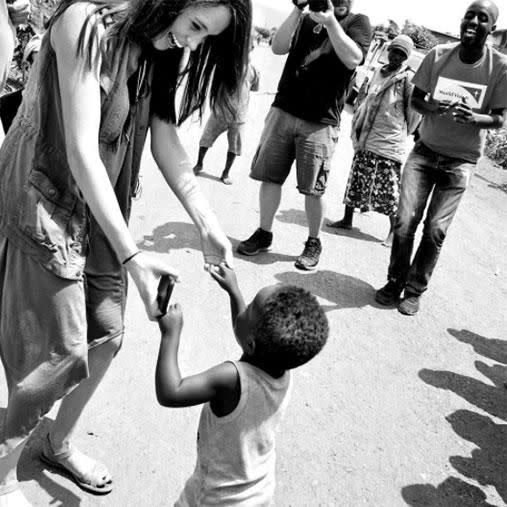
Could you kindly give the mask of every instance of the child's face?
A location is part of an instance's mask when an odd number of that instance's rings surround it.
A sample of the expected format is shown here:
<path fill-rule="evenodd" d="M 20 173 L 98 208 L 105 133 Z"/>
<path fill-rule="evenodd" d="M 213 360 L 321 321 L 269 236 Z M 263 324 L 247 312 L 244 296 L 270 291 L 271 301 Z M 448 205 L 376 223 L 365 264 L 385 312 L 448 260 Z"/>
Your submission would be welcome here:
<path fill-rule="evenodd" d="M 237 316 L 234 332 L 239 345 L 247 355 L 251 354 L 255 346 L 253 342 L 254 331 L 258 321 L 262 314 L 262 310 L 268 298 L 269 298 L 278 291 L 281 286 L 277 285 L 268 286 L 261 289 L 247 307 L 244 312 Z"/>

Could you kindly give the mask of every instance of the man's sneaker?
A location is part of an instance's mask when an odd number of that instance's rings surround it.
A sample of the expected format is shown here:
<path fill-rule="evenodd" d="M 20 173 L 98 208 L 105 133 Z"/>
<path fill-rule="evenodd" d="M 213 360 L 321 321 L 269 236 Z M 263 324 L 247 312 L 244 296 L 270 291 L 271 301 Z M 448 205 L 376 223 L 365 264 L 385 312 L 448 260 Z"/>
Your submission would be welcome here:
<path fill-rule="evenodd" d="M 257 255 L 259 253 L 264 251 L 268 251 L 272 243 L 273 234 L 260 228 L 258 228 L 247 240 L 240 242 L 237 248 L 237 252 L 244 255 L 251 256 Z"/>
<path fill-rule="evenodd" d="M 375 301 L 380 304 L 384 306 L 390 306 L 398 303 L 401 294 L 403 290 L 403 286 L 396 282 L 389 280 L 387 284 L 376 292 L 375 297 Z"/>
<path fill-rule="evenodd" d="M 403 314 L 409 316 L 413 316 L 418 313 L 420 306 L 420 300 L 421 296 L 419 295 L 405 292 L 405 295 L 398 305 L 398 311 Z"/>
<path fill-rule="evenodd" d="M 320 256 L 322 249 L 321 242 L 319 238 L 313 238 L 309 237 L 305 244 L 304 249 L 302 253 L 295 262 L 295 267 L 302 270 L 313 270 L 318 264 Z"/>

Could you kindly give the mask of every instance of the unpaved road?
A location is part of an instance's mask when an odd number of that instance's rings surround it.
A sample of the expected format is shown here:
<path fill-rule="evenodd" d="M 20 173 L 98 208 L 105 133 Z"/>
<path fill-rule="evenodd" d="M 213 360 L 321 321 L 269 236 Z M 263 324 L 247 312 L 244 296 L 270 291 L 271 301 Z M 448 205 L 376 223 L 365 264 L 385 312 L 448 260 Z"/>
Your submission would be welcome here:
<path fill-rule="evenodd" d="M 340 236 L 323 230 L 323 255 L 317 272 L 306 274 L 295 270 L 292 263 L 301 250 L 307 234 L 302 198 L 297 194 L 293 174 L 287 183 L 275 226 L 273 252 L 254 258 L 236 257 L 236 274 L 248 300 L 262 286 L 278 282 L 298 283 L 314 292 L 325 307 L 332 331 L 327 347 L 314 361 L 296 371 L 293 395 L 278 441 L 277 506 L 429 506 L 454 507 L 504 505 L 507 500 L 507 388 L 506 302 L 507 298 L 507 196 L 498 185 L 507 182 L 505 171 L 480 165 L 451 228 L 420 314 L 413 318 L 401 316 L 396 310 L 380 308 L 373 302 L 374 290 L 384 284 L 390 251 L 380 244 L 387 230 L 387 218 L 373 214 L 356 216 L 356 229 Z M 127 329 L 123 348 L 83 419 L 75 443 L 107 463 L 115 477 L 115 491 L 104 499 L 87 495 L 65 479 L 44 469 L 35 457 L 55 412 L 49 413 L 22 456 L 20 476 L 24 490 L 35 506 L 98 506 L 159 507 L 172 505 L 193 468 L 199 408 L 172 410 L 157 406 L 153 379 L 159 336 L 156 325 L 147 321 L 133 286 L 127 308 Z M 183 305 L 185 320 L 181 350 L 182 372 L 193 373 L 240 354 L 231 332 L 227 297 L 203 270 L 196 232 L 178 202 L 165 188 L 147 152 L 142 177 L 143 193 L 134 208 L 131 228 L 141 247 L 163 254 L 182 274 L 182 283 L 175 288 L 174 299 Z M 247 237 L 258 224 L 258 184 L 248 179 L 248 169 L 280 71 L 281 61 L 265 48 L 257 48 L 253 56 L 262 73 L 261 92 L 253 95 L 245 154 L 233 169 L 234 185 L 228 188 L 218 181 L 227 146 L 223 138 L 208 155 L 201 183 L 233 244 Z M 342 214 L 341 202 L 351 159 L 348 133 L 350 113 L 344 113 L 342 132 L 329 183 L 327 218 L 336 219 Z M 196 154 L 200 128 L 197 123 L 183 127 L 183 139 L 190 153 Z M 0 407 L 6 407 L 6 392 L 0 391 Z"/>

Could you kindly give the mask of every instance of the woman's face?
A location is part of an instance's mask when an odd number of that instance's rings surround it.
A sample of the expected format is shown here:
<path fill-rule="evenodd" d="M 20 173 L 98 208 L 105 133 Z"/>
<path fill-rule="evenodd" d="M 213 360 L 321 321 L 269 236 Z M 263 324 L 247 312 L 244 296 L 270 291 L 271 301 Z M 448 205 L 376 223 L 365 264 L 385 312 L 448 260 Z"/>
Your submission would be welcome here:
<path fill-rule="evenodd" d="M 156 49 L 161 51 L 176 47 L 183 48 L 187 48 L 193 51 L 209 36 L 218 35 L 228 27 L 231 21 L 231 13 L 228 7 L 224 5 L 205 6 L 187 7 L 174 21 L 171 26 L 152 39 L 153 45 Z"/>

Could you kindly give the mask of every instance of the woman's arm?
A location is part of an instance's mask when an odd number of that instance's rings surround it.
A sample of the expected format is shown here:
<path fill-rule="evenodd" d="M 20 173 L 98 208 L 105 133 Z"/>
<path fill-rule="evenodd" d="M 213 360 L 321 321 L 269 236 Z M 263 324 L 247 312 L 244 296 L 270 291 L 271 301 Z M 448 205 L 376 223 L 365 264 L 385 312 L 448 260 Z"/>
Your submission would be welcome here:
<path fill-rule="evenodd" d="M 182 379 L 178 362 L 178 354 L 180 338 L 183 323 L 182 312 L 179 304 L 171 305 L 166 315 L 159 320 L 159 324 L 162 335 L 156 368 L 155 381 L 157 399 L 160 405 L 168 407 L 182 407 L 202 404 L 219 398 L 223 401 L 238 402 L 238 392 L 239 376 L 235 366 L 231 363 L 223 363 L 199 374 L 187 377 Z"/>
<path fill-rule="evenodd" d="M 205 265 L 217 265 L 225 261 L 227 265 L 232 267 L 233 262 L 232 249 L 229 241 L 222 230 L 214 213 L 200 190 L 192 168 L 192 164 L 180 140 L 175 126 L 153 116 L 151 123 L 151 147 L 154 158 L 159 168 L 168 184 L 182 204 L 197 227 L 201 237 L 201 242 Z"/>
<path fill-rule="evenodd" d="M 69 7 L 55 24 L 51 32 L 51 44 L 56 54 L 58 70 L 66 151 L 71 172 L 91 211 L 113 247 L 119 259 L 123 261 L 139 251 L 128 229 L 106 170 L 99 154 L 98 137 L 101 115 L 101 102 L 99 80 L 100 61 L 93 69 L 88 69 L 82 57 L 77 57 L 78 38 L 82 27 L 91 8 L 90 4 L 78 3 Z M 126 265 L 138 288 L 150 319 L 159 314 L 156 299 L 157 280 L 161 274 L 176 274 L 159 261 L 144 254 L 134 256 Z M 95 41 L 96 49 L 100 41 Z"/>

